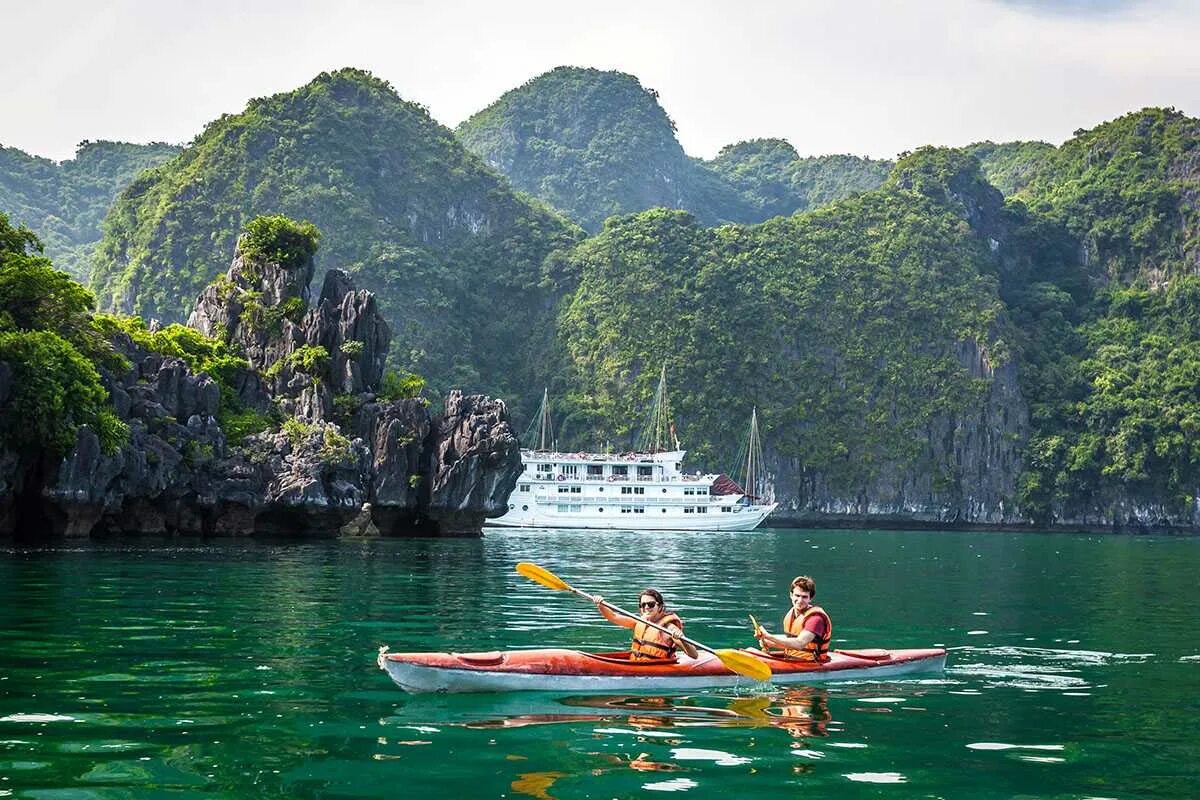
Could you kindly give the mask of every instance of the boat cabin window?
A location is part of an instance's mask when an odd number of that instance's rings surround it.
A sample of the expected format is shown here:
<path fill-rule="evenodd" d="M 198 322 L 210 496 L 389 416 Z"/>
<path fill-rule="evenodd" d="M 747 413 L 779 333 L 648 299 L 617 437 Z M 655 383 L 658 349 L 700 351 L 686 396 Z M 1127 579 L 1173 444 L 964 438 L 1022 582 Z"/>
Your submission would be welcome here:
<path fill-rule="evenodd" d="M 639 480 L 649 480 L 652 478 L 653 470 L 653 466 L 637 466 L 637 475 Z"/>
<path fill-rule="evenodd" d="M 530 484 L 521 484 L 520 487 L 520 492 L 529 492 L 530 488 Z"/>
<path fill-rule="evenodd" d="M 621 477 L 623 478 L 628 477 L 628 465 L 614 465 L 612 468 L 612 475 L 615 477 Z"/>
<path fill-rule="evenodd" d="M 699 506 L 695 509 L 697 513 L 707 513 L 709 509 L 705 506 Z"/>
<path fill-rule="evenodd" d="M 577 477 L 579 473 L 579 465 L 575 464 L 565 464 L 561 466 L 562 475 L 563 474 L 569 477 Z"/>
<path fill-rule="evenodd" d="M 595 465 L 589 464 L 586 468 L 586 474 L 589 479 L 598 479 L 603 477 L 603 465 Z"/>

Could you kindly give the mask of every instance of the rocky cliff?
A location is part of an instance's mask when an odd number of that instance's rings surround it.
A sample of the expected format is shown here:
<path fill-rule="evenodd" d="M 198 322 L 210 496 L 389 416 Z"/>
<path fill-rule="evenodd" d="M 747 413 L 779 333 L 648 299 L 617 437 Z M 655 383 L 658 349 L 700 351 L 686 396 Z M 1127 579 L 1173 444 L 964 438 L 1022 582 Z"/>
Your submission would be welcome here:
<path fill-rule="evenodd" d="M 186 359 L 154 351 L 152 335 L 115 334 L 111 340 L 124 368 L 100 370 L 117 416 L 129 426 L 128 444 L 106 455 L 94 430 L 81 426 L 72 451 L 61 460 L 0 451 L 0 534 L 35 538 L 115 533 L 221 535 L 331 536 L 346 528 L 392 535 L 477 535 L 485 518 L 502 514 L 521 468 L 519 450 L 503 401 L 451 391 L 442 414 L 433 415 L 421 397 L 388 399 L 379 390 L 391 335 L 371 293 L 358 290 L 343 272 L 327 272 L 318 302 L 309 306 L 308 289 L 314 269 L 311 253 L 291 263 L 251 254 L 244 235 L 229 271 L 201 294 L 188 321 L 195 329 L 222 342 L 247 358 L 210 373 L 191 369 Z M 233 411 L 265 421 L 265 429 L 236 440 L 221 424 Z M 0 362 L 0 414 L 7 398 L 10 370 Z"/>

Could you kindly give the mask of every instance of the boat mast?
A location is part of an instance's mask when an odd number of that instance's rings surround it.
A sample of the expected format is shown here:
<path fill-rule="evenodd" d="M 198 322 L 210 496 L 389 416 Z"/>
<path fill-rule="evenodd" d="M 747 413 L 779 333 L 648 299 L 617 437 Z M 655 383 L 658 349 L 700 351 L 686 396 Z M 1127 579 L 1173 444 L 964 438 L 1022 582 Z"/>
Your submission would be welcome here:
<path fill-rule="evenodd" d="M 535 426 L 537 429 L 536 437 L 538 442 L 537 451 L 546 452 L 554 446 L 554 436 L 548 400 L 548 389 L 544 389 L 543 398 L 535 419 L 531 424 L 524 437 L 525 441 L 529 441 L 533 438 Z"/>
<path fill-rule="evenodd" d="M 751 501 L 764 500 L 767 490 L 765 473 L 763 467 L 762 445 L 757 420 L 757 410 L 755 406 L 752 410 L 749 433 L 745 451 L 746 457 L 742 479 L 742 485 L 747 495 Z"/>
<path fill-rule="evenodd" d="M 660 379 L 654 397 L 648 422 L 639 440 L 638 449 L 642 452 L 658 453 L 666 451 L 670 447 L 678 451 L 679 444 L 671 418 L 667 395 L 665 377 L 665 361 L 660 372 Z"/>

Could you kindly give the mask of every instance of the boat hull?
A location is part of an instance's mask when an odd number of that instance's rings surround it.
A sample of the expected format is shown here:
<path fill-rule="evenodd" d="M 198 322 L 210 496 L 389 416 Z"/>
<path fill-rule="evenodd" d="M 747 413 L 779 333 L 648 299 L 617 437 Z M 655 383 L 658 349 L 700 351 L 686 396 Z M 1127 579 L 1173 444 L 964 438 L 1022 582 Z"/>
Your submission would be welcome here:
<path fill-rule="evenodd" d="M 697 531 L 748 531 L 757 528 L 777 505 L 773 504 L 763 507 L 756 507 L 737 513 L 715 513 L 685 517 L 678 515 L 660 517 L 653 514 L 638 515 L 635 519 L 625 515 L 604 517 L 598 514 L 578 515 L 510 511 L 502 517 L 486 520 L 485 527 L 500 527 L 562 529 Z"/>
<path fill-rule="evenodd" d="M 589 653 L 562 648 L 484 653 L 380 653 L 378 664 L 400 688 L 412 693 L 443 692 L 447 693 L 527 691 L 595 692 L 658 692 L 753 684 L 752 680 L 730 671 L 714 656 L 704 653 L 697 660 L 629 662 L 627 653 Z M 771 665 L 774 685 L 833 681 L 887 679 L 910 674 L 943 670 L 946 652 L 939 648 L 901 650 L 834 651 L 829 662 L 820 664 L 770 656 L 755 650 L 745 650 Z"/>

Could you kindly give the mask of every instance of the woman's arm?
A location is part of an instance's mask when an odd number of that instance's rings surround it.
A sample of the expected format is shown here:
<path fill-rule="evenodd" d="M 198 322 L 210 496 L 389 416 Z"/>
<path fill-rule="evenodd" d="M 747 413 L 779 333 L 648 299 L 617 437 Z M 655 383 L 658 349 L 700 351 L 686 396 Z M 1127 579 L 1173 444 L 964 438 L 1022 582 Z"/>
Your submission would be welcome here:
<path fill-rule="evenodd" d="M 666 626 L 668 631 L 674 636 L 675 643 L 686 653 L 689 658 L 695 659 L 699 657 L 699 652 L 691 643 L 682 638 L 683 634 L 682 630 L 676 625 L 672 624 Z"/>
<path fill-rule="evenodd" d="M 614 624 L 627 628 L 634 628 L 637 623 L 636 619 L 624 615 L 620 615 L 612 611 L 605 605 L 603 596 L 595 595 L 592 599 L 601 615 Z"/>

